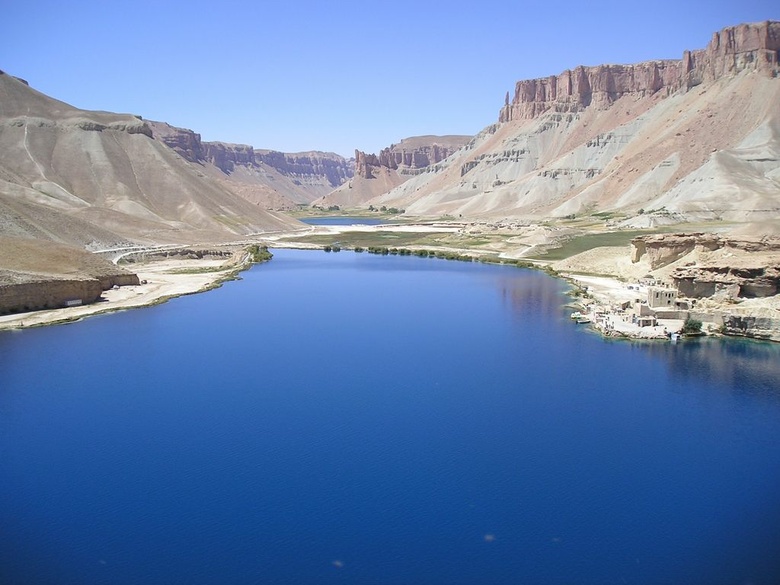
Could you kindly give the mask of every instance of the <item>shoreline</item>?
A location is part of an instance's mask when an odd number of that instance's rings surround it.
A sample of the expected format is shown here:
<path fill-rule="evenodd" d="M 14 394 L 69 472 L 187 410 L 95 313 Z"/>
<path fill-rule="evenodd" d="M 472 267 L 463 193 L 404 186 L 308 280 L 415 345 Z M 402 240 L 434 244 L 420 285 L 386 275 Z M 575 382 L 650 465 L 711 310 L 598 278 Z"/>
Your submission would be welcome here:
<path fill-rule="evenodd" d="M 192 260 L 158 260 L 140 264 L 135 272 L 143 284 L 122 286 L 117 289 L 110 289 L 103 292 L 99 301 L 85 305 L 18 313 L 0 316 L 0 331 L 17 330 L 76 322 L 93 316 L 134 309 L 154 306 L 175 298 L 209 291 L 219 287 L 222 283 L 239 278 L 240 273 L 254 265 L 246 258 L 239 262 L 226 263 L 222 261 L 199 261 L 198 271 L 193 271 Z"/>
<path fill-rule="evenodd" d="M 209 291 L 219 287 L 224 282 L 240 278 L 240 273 L 254 265 L 248 254 L 237 254 L 231 260 L 171 258 L 139 261 L 130 267 L 142 283 L 103 291 L 100 301 L 88 305 L 11 314 L 0 316 L 0 331 L 16 330 L 75 322 L 91 316 L 157 305 L 177 297 Z M 430 254 L 445 258 L 487 262 L 510 266 L 522 266 L 544 271 L 567 282 L 573 289 L 572 299 L 565 304 L 580 312 L 589 328 L 605 337 L 633 340 L 669 340 L 672 333 L 679 331 L 683 323 L 682 319 L 657 319 L 656 325 L 639 327 L 628 312 L 619 308 L 647 296 L 647 287 L 627 284 L 626 279 L 617 275 L 585 274 L 572 270 L 562 262 L 526 259 L 507 249 L 476 249 L 469 247 L 422 244 L 413 248 L 427 248 Z M 313 226 L 307 231 L 309 235 L 332 236 L 354 232 L 376 233 L 389 230 L 430 234 L 456 234 L 463 228 L 462 224 L 437 222 L 433 225 L 411 224 L 401 226 L 377 225 Z M 268 234 L 265 238 L 259 235 L 251 241 L 271 248 L 325 250 L 325 244 L 296 241 L 291 238 L 302 236 L 300 232 Z M 756 339 L 762 341 L 780 341 L 780 335 L 765 336 L 725 334 L 715 323 L 706 322 L 702 334 L 712 336 Z M 244 240 L 223 245 L 244 249 L 251 242 Z M 770 307 L 770 311 L 780 313 L 780 297 Z M 717 314 L 721 307 L 707 306 Z M 353 251 L 348 245 L 343 251 Z"/>

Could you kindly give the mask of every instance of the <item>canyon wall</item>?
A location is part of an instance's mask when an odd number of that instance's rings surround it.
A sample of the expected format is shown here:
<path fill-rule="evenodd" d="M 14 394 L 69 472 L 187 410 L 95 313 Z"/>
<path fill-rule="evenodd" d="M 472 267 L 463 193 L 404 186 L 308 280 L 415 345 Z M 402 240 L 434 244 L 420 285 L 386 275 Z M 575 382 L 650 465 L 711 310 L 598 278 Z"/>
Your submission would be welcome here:
<path fill-rule="evenodd" d="M 549 110 L 563 113 L 579 111 L 588 106 L 605 108 L 627 93 L 645 97 L 661 91 L 665 95 L 746 70 L 753 70 L 775 77 L 780 71 L 778 53 L 780 49 L 780 23 L 768 21 L 754 24 L 743 24 L 718 31 L 705 49 L 685 52 L 680 60 L 659 60 L 630 65 L 618 65 L 580 66 L 555 76 L 518 81 L 511 102 L 508 93 L 499 115 L 499 122 L 532 118 Z"/>
<path fill-rule="evenodd" d="M 256 149 L 249 145 L 234 144 L 219 142 L 203 142 L 199 134 L 188 129 L 178 128 L 159 122 L 151 122 L 150 125 L 154 131 L 155 136 L 187 160 L 194 163 L 210 163 L 227 175 L 233 173 L 238 166 L 250 168 L 255 168 L 266 165 L 286 176 L 299 178 L 306 177 L 324 178 L 334 189 L 353 175 L 353 165 L 350 161 L 336 154 L 315 151 L 296 153 L 287 153 L 271 150 Z"/>
<path fill-rule="evenodd" d="M 780 63 L 780 21 L 733 26 L 715 33 L 705 49 L 684 52 L 682 59 L 650 61 L 633 65 L 580 66 L 551 77 L 518 81 L 513 96 L 507 95 L 497 123 L 485 128 L 462 149 L 366 204 L 404 209 L 408 216 L 543 219 L 616 212 L 622 216 L 620 227 L 651 227 L 682 222 L 719 221 L 748 222 L 775 221 L 780 211 L 778 162 L 780 158 Z"/>
<path fill-rule="evenodd" d="M 442 161 L 468 143 L 471 137 L 462 135 L 450 135 L 448 136 L 422 136 L 407 138 L 398 143 L 382 149 L 378 154 L 368 154 L 358 150 L 355 151 L 355 175 L 365 178 L 373 178 L 372 168 L 382 167 L 396 171 L 402 174 L 413 175 L 425 168 Z"/>

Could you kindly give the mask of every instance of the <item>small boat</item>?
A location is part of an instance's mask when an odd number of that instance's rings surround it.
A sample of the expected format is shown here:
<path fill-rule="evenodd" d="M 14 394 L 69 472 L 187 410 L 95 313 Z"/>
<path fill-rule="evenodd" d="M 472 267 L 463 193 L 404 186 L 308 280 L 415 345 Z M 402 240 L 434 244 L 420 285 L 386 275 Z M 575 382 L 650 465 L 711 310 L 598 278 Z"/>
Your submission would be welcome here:
<path fill-rule="evenodd" d="M 584 324 L 591 323 L 591 319 L 586 316 L 581 315 L 574 320 L 578 324 Z"/>
<path fill-rule="evenodd" d="M 583 316 L 580 311 L 576 311 L 572 313 L 571 313 L 570 317 L 572 320 L 576 320 L 583 317 Z"/>

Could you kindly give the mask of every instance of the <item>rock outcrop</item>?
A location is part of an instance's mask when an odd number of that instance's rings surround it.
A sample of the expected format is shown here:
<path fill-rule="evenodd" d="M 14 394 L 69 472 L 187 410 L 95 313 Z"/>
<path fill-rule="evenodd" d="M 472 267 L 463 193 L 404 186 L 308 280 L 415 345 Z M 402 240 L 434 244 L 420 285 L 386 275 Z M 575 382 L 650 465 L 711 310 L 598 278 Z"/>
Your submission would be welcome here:
<path fill-rule="evenodd" d="M 625 95 L 630 94 L 642 97 L 660 92 L 667 96 L 676 91 L 689 88 L 749 69 L 775 76 L 780 72 L 778 53 L 780 49 L 780 23 L 769 21 L 755 24 L 742 24 L 716 32 L 706 49 L 693 51 L 685 51 L 681 59 L 652 61 L 631 65 L 601 65 L 593 67 L 579 66 L 555 76 L 518 81 L 510 103 L 508 92 L 499 116 L 499 122 L 535 117 L 550 110 L 560 113 L 576 112 L 590 106 L 604 109 Z"/>
<path fill-rule="evenodd" d="M 649 261 L 650 268 L 654 270 L 672 263 L 693 251 L 697 246 L 711 251 L 723 246 L 721 238 L 715 234 L 695 233 L 687 234 L 668 234 L 636 237 L 632 240 L 631 261 L 636 263 L 646 256 Z"/>
<path fill-rule="evenodd" d="M 669 274 L 680 295 L 690 298 L 718 297 L 731 299 L 775 296 L 780 290 L 780 237 L 738 238 L 706 233 L 690 233 L 685 234 L 669 234 L 637 237 L 632 240 L 631 260 L 635 263 L 644 258 L 649 261 L 650 269 L 655 270 L 689 258 L 684 266 L 678 266 Z"/>
<path fill-rule="evenodd" d="M 255 148 L 249 145 L 202 141 L 201 136 L 192 130 L 174 127 L 161 122 L 148 122 L 155 135 L 188 162 L 212 167 L 222 173 L 213 175 L 239 195 L 247 198 L 255 203 L 262 202 L 271 207 L 278 207 L 280 200 L 287 200 L 288 204 L 309 202 L 315 198 L 336 188 L 351 178 L 354 173 L 354 163 L 350 160 L 333 153 L 314 151 L 295 153 L 285 153 L 273 150 Z"/>
<path fill-rule="evenodd" d="M 334 205 L 345 207 L 359 206 L 371 199 L 383 195 L 414 176 L 430 171 L 469 142 L 470 137 L 461 135 L 435 136 L 428 136 L 410 137 L 381 150 L 378 155 L 355 150 L 354 177 L 343 185 L 322 198 L 315 200 L 312 205 L 328 207 Z"/>
<path fill-rule="evenodd" d="M 780 265 L 767 267 L 759 266 L 719 266 L 705 266 L 683 267 L 676 269 L 671 276 L 680 295 L 690 298 L 720 297 L 733 299 L 742 298 L 757 298 L 773 296 L 780 292 Z"/>
<path fill-rule="evenodd" d="M 82 278 L 47 278 L 39 277 L 16 283 L 0 283 L 0 315 L 6 314 L 39 310 L 60 308 L 68 306 L 94 303 L 101 295 L 103 289 L 98 279 Z"/>
<path fill-rule="evenodd" d="M 355 175 L 365 178 L 373 178 L 376 167 L 382 167 L 399 172 L 401 174 L 413 175 L 426 168 L 442 161 L 468 143 L 471 137 L 462 135 L 450 135 L 448 136 L 420 136 L 403 139 L 400 143 L 392 145 L 381 150 L 379 154 L 368 154 L 358 150 L 355 151 Z"/>
<path fill-rule="evenodd" d="M 0 236 L 0 314 L 58 308 L 74 304 L 89 304 L 99 299 L 101 292 L 116 286 L 139 285 L 139 280 L 137 275 L 98 256 L 74 247 L 36 240 L 12 238 Z"/>
<path fill-rule="evenodd" d="M 709 251 L 724 249 L 754 253 L 775 252 L 780 253 L 780 238 L 772 236 L 749 238 L 739 238 L 710 233 L 695 232 L 679 234 L 665 234 L 642 236 L 632 239 L 631 262 L 636 263 L 646 255 L 652 269 L 660 268 L 678 260 L 697 249 Z"/>
<path fill-rule="evenodd" d="M 296 153 L 286 153 L 270 150 L 255 150 L 255 157 L 256 164 L 264 163 L 289 177 L 301 178 L 310 177 L 324 178 L 332 188 L 338 187 L 354 175 L 354 163 L 336 154 L 315 151 Z"/>
<path fill-rule="evenodd" d="M 418 174 L 370 204 L 405 209 L 408 216 L 538 220 L 612 212 L 623 215 L 626 227 L 650 227 L 686 222 L 722 221 L 739 222 L 776 222 L 780 214 L 780 86 L 780 21 L 733 26 L 716 33 L 706 49 L 685 52 L 681 59 L 652 61 L 631 65 L 605 65 L 575 68 L 554 76 L 517 82 L 512 98 L 507 94 L 497 123 L 486 128 L 458 152 Z"/>
<path fill-rule="evenodd" d="M 725 314 L 723 318 L 722 332 L 727 335 L 774 341 L 780 341 L 780 319 L 776 318 L 747 315 L 741 315 Z"/>

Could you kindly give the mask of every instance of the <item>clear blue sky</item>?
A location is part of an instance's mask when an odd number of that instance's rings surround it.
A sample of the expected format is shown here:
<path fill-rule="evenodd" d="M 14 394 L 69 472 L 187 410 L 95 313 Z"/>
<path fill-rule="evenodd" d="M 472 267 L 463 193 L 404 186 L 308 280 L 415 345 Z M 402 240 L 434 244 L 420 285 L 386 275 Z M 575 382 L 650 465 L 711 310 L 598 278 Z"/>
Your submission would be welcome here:
<path fill-rule="evenodd" d="M 680 58 L 684 49 L 703 48 L 716 30 L 738 23 L 780 18 L 778 0 L 546 1 L 531 2 L 480 0 L 441 2 L 436 0 L 251 2 L 245 1 L 78 1 L 0 0 L 0 69 L 25 79 L 37 90 L 81 108 L 131 113 L 195 130 L 206 140 L 221 140 L 286 151 L 323 150 L 351 156 L 356 148 L 372 153 L 407 136 L 426 134 L 473 134 L 495 121 L 506 91 L 513 89 L 516 80 L 551 75 L 581 64 L 628 63 L 659 58 Z"/>

